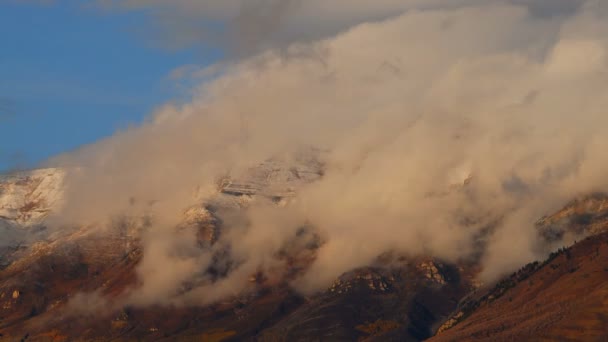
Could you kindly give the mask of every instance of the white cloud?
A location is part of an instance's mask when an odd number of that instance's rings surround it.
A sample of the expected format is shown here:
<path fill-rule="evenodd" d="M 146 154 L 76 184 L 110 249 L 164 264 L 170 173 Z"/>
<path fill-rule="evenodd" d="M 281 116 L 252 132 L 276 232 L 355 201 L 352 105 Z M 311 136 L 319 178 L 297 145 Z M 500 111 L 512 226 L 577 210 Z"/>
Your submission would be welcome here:
<path fill-rule="evenodd" d="M 124 213 L 146 213 L 153 221 L 140 274 L 144 285 L 136 302 L 164 302 L 172 300 L 205 303 L 242 290 L 250 273 L 260 269 L 273 273 L 281 262 L 273 256 L 293 238 L 299 226 L 308 221 L 319 230 L 325 242 L 310 270 L 293 284 L 305 292 L 321 289 L 343 272 L 371 262 L 388 249 L 411 255 L 431 255 L 454 261 L 475 252 L 475 240 L 491 222 L 498 222 L 496 233 L 489 237 L 483 262 L 485 278 L 491 278 L 537 256 L 534 221 L 579 193 L 608 190 L 606 148 L 607 104 L 606 22 L 597 1 L 587 1 L 582 11 L 556 17 L 531 14 L 526 7 L 503 4 L 474 5 L 461 8 L 450 1 L 423 2 L 437 7 L 431 10 L 407 12 L 383 22 L 361 24 L 344 33 L 318 42 L 290 46 L 282 53 L 272 51 L 237 62 L 217 78 L 201 86 L 191 104 L 161 108 L 151 121 L 56 161 L 86 167 L 73 176 L 63 220 L 81 222 Z M 202 185 L 201 193 L 212 193 L 215 179 L 227 170 L 243 169 L 277 155 L 291 154 L 308 145 L 327 149 L 327 170 L 322 180 L 300 189 L 298 200 L 281 209 L 263 204 L 250 208 L 245 221 L 228 221 L 219 246 L 230 244 L 235 257 L 244 262 L 220 282 L 207 284 L 179 298 L 172 295 L 194 269 L 205 269 L 210 259 L 206 252 L 189 252 L 188 237 L 170 234 L 183 209 L 190 204 L 192 189 Z M 212 6 L 210 2 L 182 2 L 176 4 L 182 11 L 206 11 L 227 17 L 239 7 L 240 1 Z M 325 3 L 311 1 L 308 10 L 330 19 L 340 1 Z M 362 13 L 399 7 L 398 2 L 387 1 L 370 10 L 364 1 L 357 2 Z M 474 176 L 467 187 L 459 191 L 447 191 L 469 175 Z M 176 264 L 171 272 L 168 283 L 158 281 L 160 273 Z M 125 2 L 130 6 L 149 6 L 151 2 Z M 408 7 L 423 3 L 410 1 Z"/>

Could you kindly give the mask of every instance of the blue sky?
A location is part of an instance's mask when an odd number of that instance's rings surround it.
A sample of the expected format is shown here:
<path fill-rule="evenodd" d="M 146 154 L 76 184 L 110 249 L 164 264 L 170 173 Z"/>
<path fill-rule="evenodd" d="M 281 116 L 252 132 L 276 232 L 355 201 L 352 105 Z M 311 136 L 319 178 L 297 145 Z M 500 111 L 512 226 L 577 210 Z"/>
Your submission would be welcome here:
<path fill-rule="evenodd" d="M 173 69 L 188 64 L 207 65 L 218 59 L 220 52 L 189 49 L 169 50 L 152 46 L 139 33 L 146 29 L 147 19 L 143 13 L 131 12 L 109 12 L 90 7 L 83 7 L 83 2 L 63 1 L 48 5 L 8 1 L 0 4 L 0 172 L 17 167 L 32 167 L 50 157 L 112 134 L 116 130 L 138 123 L 157 106 L 184 95 L 168 76 Z"/>

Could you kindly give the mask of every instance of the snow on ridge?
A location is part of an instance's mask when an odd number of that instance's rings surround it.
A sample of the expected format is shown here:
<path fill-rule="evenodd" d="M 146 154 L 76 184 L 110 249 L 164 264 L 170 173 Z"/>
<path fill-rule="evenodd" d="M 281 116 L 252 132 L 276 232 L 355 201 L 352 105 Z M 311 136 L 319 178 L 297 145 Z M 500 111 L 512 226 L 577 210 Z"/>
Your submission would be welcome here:
<path fill-rule="evenodd" d="M 0 226 L 9 226 L 20 229 L 24 229 L 41 225 L 50 213 L 57 210 L 64 200 L 64 187 L 67 170 L 59 168 L 45 168 L 0 175 Z M 301 185 L 313 182 L 322 177 L 323 167 L 318 158 L 318 151 L 307 151 L 294 159 L 286 158 L 273 158 L 262 162 L 238 174 L 229 175 L 219 184 L 218 195 L 242 197 L 242 195 L 257 196 L 276 199 L 293 197 Z"/>
<path fill-rule="evenodd" d="M 57 168 L 47 168 L 26 171 L 22 171 L 0 176 L 0 220 L 25 228 L 41 223 L 47 215 L 59 206 L 63 193 L 63 183 L 65 175 L 65 171 Z"/>
<path fill-rule="evenodd" d="M 311 183 L 321 178 L 323 171 L 323 167 L 319 161 L 313 157 L 308 159 L 287 161 L 279 159 L 270 159 L 250 168 L 243 173 L 235 175 L 230 175 L 221 181 L 220 188 L 220 192 L 226 194 L 239 196 L 244 195 L 252 196 L 257 195 L 273 198 L 286 198 L 295 196 L 298 188 L 304 184 Z"/>

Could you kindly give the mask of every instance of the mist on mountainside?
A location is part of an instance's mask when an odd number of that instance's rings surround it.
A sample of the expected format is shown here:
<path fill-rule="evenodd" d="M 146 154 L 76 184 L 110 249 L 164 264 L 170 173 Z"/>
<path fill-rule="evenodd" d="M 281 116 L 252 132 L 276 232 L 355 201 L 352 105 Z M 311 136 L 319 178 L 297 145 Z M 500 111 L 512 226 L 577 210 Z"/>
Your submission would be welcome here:
<path fill-rule="evenodd" d="M 527 261 L 541 257 L 544 251 L 537 238 L 536 220 L 579 194 L 608 190 L 605 174 L 608 142 L 604 129 L 608 125 L 606 87 L 608 83 L 608 6 L 601 0 L 574 1 L 391 1 L 259 1 L 261 8 L 241 1 L 177 1 L 170 6 L 157 1 L 124 1 L 108 4 L 133 9 L 148 8 L 158 15 L 159 25 L 186 42 L 207 41 L 209 32 L 189 26 L 215 15 L 235 24 L 216 39 L 235 47 L 233 61 L 197 71 L 192 77 L 212 78 L 195 89 L 190 103 L 160 107 L 144 124 L 50 161 L 49 165 L 68 168 L 66 201 L 51 221 L 56 228 L 79 225 L 96 225 L 103 231 L 116 216 L 147 216 L 143 260 L 137 272 L 142 284 L 130 298 L 135 304 L 208 303 L 239 292 L 253 272 L 277 273 L 284 261 L 276 256 L 298 237 L 303 226 L 312 227 L 322 242 L 310 268 L 292 284 L 304 294 L 323 289 L 344 272 L 370 263 L 387 251 L 413 256 L 429 255 L 453 262 L 481 254 L 482 280 L 490 281 Z M 221 216 L 224 231 L 215 247 L 199 249 L 189 232 L 174 233 L 184 210 L 194 203 L 206 203 L 217 191 L 217 183 L 227 172 L 238 175 L 272 157 L 288 162 L 312 150 L 323 168 L 323 177 L 296 189 L 297 197 L 282 206 L 263 200 L 255 201 L 242 213 Z M 184 293 L 181 285 L 211 265 L 214 253 L 228 246 L 236 265 L 221 280 L 209 281 Z M 172 20 L 187 11 L 189 22 Z"/>

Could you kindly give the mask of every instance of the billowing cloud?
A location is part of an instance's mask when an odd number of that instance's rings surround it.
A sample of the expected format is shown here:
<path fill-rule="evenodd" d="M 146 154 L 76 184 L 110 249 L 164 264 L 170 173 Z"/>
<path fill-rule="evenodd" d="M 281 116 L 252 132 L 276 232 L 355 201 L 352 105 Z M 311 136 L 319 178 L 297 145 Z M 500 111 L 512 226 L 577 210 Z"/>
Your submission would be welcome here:
<path fill-rule="evenodd" d="M 316 17 L 318 25 L 347 22 L 352 28 L 335 36 L 327 29 L 324 40 L 289 45 L 281 51 L 271 50 L 235 63 L 198 89 L 190 104 L 160 108 L 149 122 L 59 159 L 54 163 L 79 166 L 70 176 L 68 197 L 59 222 L 93 222 L 123 214 L 144 215 L 149 218 L 140 275 L 143 286 L 132 300 L 139 304 L 165 302 L 207 303 L 244 290 L 249 275 L 260 270 L 266 273 L 281 272 L 284 261 L 277 257 L 305 225 L 314 227 L 323 241 L 309 270 L 292 284 L 305 292 L 320 290 L 345 271 L 372 263 L 382 252 L 393 251 L 407 255 L 431 255 L 455 262 L 478 252 L 479 238 L 484 238 L 482 279 L 492 279 L 526 261 L 540 257 L 534 222 L 576 195 L 593 191 L 607 191 L 608 139 L 603 129 L 607 126 L 608 40 L 605 2 L 589 0 L 575 8 L 563 1 L 554 2 L 559 7 L 527 6 L 528 2 L 385 1 L 314 1 L 289 4 L 283 11 L 300 15 L 280 21 L 286 31 Z M 184 209 L 192 204 L 194 188 L 201 203 L 211 198 L 216 190 L 216 180 L 228 170 L 243 170 L 275 156 L 292 156 L 310 145 L 324 151 L 325 174 L 320 180 L 299 188 L 297 198 L 283 207 L 261 201 L 252 204 L 240 217 L 223 216 L 225 231 L 211 250 L 197 248 L 188 232 L 174 234 Z M 124 7 L 155 7 L 159 15 L 182 13 L 228 19 L 243 11 L 242 2 L 178 1 L 167 4 L 149 1 L 124 1 Z M 236 262 L 221 279 L 204 279 L 203 271 L 210 266 L 213 254 L 227 247 Z M 184 290 L 183 284 L 197 277 L 199 285 Z"/>
<path fill-rule="evenodd" d="M 362 23 L 386 20 L 409 11 L 422 10 L 451 9 L 490 4 L 516 4 L 526 7 L 533 16 L 550 17 L 568 15 L 577 11 L 584 0 L 454 0 L 450 1 L 440 0 L 288 0 L 176 0 L 168 2 L 163 0 L 99 0 L 105 7 L 133 10 L 144 10 L 152 15 L 154 24 L 158 29 L 155 36 L 163 45 L 175 47 L 204 44 L 226 47 L 238 56 L 249 55 L 271 47 L 284 47 L 294 42 L 307 42 L 330 37 Z"/>

